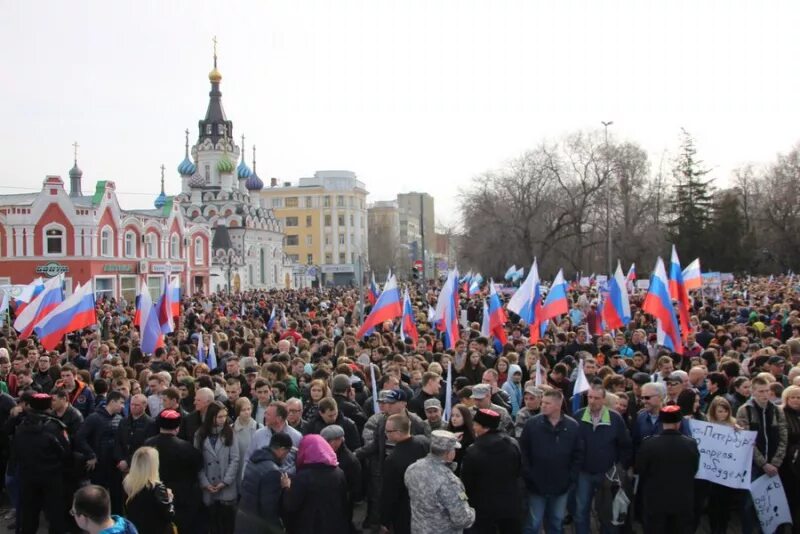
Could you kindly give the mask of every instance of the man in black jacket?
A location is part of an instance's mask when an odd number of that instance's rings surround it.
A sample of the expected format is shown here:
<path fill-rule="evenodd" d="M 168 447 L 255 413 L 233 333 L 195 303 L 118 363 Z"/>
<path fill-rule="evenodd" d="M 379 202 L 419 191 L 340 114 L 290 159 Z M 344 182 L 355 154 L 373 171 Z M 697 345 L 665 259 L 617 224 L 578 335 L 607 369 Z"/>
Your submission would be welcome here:
<path fill-rule="evenodd" d="M 318 407 L 318 412 L 304 426 L 302 434 L 320 434 L 323 429 L 329 425 L 337 425 L 343 428 L 345 435 L 345 441 L 348 448 L 352 451 L 357 450 L 361 445 L 361 437 L 354 422 L 345 416 L 339 411 L 335 400 L 330 398 L 322 398 Z"/>
<path fill-rule="evenodd" d="M 488 409 L 479 409 L 473 418 L 473 429 L 476 437 L 474 443 L 467 449 L 463 459 L 461 476 L 471 506 L 475 508 L 476 518 L 470 532 L 478 534 L 501 532 L 511 534 L 517 534 L 521 531 L 520 502 L 521 504 L 520 485 L 521 456 L 519 448 L 513 439 L 498 430 L 501 419 L 500 414 Z"/>
<path fill-rule="evenodd" d="M 203 532 L 197 522 L 202 500 L 202 495 L 198 480 L 198 474 L 203 465 L 203 454 L 190 443 L 177 437 L 178 430 L 181 425 L 181 417 L 179 413 L 173 410 L 163 410 L 156 420 L 161 433 L 145 441 L 145 445 L 156 448 L 159 453 L 159 473 L 161 481 L 174 492 L 175 522 L 179 532 Z"/>
<path fill-rule="evenodd" d="M 380 497 L 380 520 L 382 533 L 405 534 L 411 534 L 411 518 L 410 501 L 404 479 L 406 470 L 411 464 L 427 455 L 430 447 L 429 440 L 424 436 L 411 436 L 411 421 L 405 414 L 396 414 L 388 417 L 385 424 L 385 433 L 387 440 L 394 443 L 393 449 L 384 462 L 382 476 L 382 487 Z"/>
<path fill-rule="evenodd" d="M 696 441 L 678 431 L 682 417 L 678 406 L 664 406 L 660 412 L 660 419 L 663 425 L 663 433 L 644 440 L 636 457 L 636 469 L 643 482 L 643 513 L 645 532 L 658 534 L 668 532 L 689 533 L 694 531 L 693 511 L 694 505 L 694 478 L 698 470 L 700 457 Z"/>
<path fill-rule="evenodd" d="M 158 430 L 154 419 L 146 414 L 147 402 L 147 397 L 139 393 L 131 398 L 129 415 L 120 422 L 116 435 L 114 454 L 115 464 L 121 473 L 125 473 L 129 470 L 134 452 L 143 445 L 147 439 L 157 434 Z"/>
<path fill-rule="evenodd" d="M 353 421 L 358 429 L 359 433 L 363 432 L 364 426 L 367 420 L 367 415 L 359 405 L 351 399 L 352 389 L 349 376 L 340 374 L 335 376 L 332 381 L 332 391 L 333 397 L 336 401 L 339 411 L 346 417 Z"/>
<path fill-rule="evenodd" d="M 106 403 L 87 417 L 77 434 L 77 442 L 86 452 L 88 456 L 86 464 L 92 483 L 108 488 L 111 496 L 111 502 L 112 512 L 116 514 L 122 513 L 122 478 L 114 460 L 114 449 L 116 437 L 116 431 L 122 418 L 121 413 L 124 407 L 124 398 L 120 392 L 110 392 Z"/>

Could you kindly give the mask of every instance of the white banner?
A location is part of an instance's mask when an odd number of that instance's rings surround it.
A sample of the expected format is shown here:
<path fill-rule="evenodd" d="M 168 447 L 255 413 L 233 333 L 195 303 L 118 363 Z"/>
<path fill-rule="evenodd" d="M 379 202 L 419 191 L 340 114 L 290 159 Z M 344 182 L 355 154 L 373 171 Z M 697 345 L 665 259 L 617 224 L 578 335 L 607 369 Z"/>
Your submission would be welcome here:
<path fill-rule="evenodd" d="M 745 431 L 737 430 L 729 426 L 689 419 L 692 436 L 697 442 L 700 455 L 700 463 L 696 478 L 709 481 L 732 488 L 743 489 L 750 489 L 753 449 L 757 433 L 753 431 Z"/>
<path fill-rule="evenodd" d="M 764 534 L 771 534 L 776 531 L 779 526 L 785 523 L 792 524 L 791 515 L 783 487 L 779 476 L 771 477 L 765 474 L 753 481 L 750 490 L 757 514 Z"/>

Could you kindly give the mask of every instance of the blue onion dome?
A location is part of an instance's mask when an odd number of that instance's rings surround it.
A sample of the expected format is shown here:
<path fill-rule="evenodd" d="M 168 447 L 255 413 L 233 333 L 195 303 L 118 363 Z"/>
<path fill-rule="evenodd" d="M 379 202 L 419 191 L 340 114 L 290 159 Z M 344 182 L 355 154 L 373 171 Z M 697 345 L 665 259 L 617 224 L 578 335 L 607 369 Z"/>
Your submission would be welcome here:
<path fill-rule="evenodd" d="M 233 161 L 232 163 L 225 152 L 222 157 L 217 164 L 217 168 L 218 172 L 223 173 L 232 173 L 235 168 Z"/>
<path fill-rule="evenodd" d="M 179 165 L 177 169 L 180 175 L 185 176 L 190 176 L 194 174 L 196 170 L 196 166 L 187 155 Z"/>
<path fill-rule="evenodd" d="M 164 192 L 162 191 L 159 195 L 154 202 L 154 204 L 155 208 L 160 209 L 166 204 L 167 198 Z"/>
<path fill-rule="evenodd" d="M 256 172 L 252 172 L 252 173 L 245 183 L 245 187 L 250 191 L 259 191 L 263 189 L 264 185 L 263 181 L 259 178 Z"/>
<path fill-rule="evenodd" d="M 244 160 L 244 154 L 240 163 L 237 168 L 238 179 L 245 179 L 249 178 L 252 174 L 251 170 L 246 164 Z"/>
<path fill-rule="evenodd" d="M 191 187 L 203 187 L 205 184 L 205 178 L 199 173 L 194 173 L 188 181 L 188 185 Z"/>

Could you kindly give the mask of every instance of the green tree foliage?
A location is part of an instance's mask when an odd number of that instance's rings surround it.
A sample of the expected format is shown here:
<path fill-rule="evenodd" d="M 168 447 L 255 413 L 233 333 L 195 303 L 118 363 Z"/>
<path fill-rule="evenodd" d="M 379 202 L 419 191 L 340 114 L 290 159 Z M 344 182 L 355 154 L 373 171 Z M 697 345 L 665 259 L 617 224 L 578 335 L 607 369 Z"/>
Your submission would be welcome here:
<path fill-rule="evenodd" d="M 683 139 L 673 172 L 674 184 L 671 202 L 671 219 L 667 224 L 671 239 L 680 252 L 681 257 L 692 258 L 707 255 L 709 231 L 712 220 L 712 200 L 711 181 L 703 178 L 711 171 L 703 167 L 702 161 L 698 160 L 694 139 L 686 130 L 682 129 Z"/>

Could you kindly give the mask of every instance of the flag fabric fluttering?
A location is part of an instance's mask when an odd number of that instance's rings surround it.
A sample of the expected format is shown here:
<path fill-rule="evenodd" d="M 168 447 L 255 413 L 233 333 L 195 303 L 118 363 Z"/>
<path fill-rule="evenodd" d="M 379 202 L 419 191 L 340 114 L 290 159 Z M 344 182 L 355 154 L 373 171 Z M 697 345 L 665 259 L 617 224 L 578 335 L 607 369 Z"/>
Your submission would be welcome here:
<path fill-rule="evenodd" d="M 390 321 L 395 319 L 401 317 L 403 313 L 400 296 L 395 277 L 393 275 L 387 283 L 375 304 L 356 334 L 356 338 L 362 338 L 369 330 L 374 328 L 386 321 Z"/>
<path fill-rule="evenodd" d="M 272 310 L 267 323 L 266 329 L 269 331 L 273 330 L 274 325 L 276 320 L 276 306 L 273 305 Z"/>
<path fill-rule="evenodd" d="M 507 309 L 517 314 L 529 327 L 530 331 L 529 342 L 532 344 L 538 341 L 539 337 L 539 315 L 541 311 L 541 291 L 536 260 L 534 260 L 533 264 L 524 282 L 511 298 L 507 305 Z"/>
<path fill-rule="evenodd" d="M 650 285 L 642 307 L 644 311 L 657 319 L 657 330 L 659 334 L 658 343 L 679 354 L 683 354 L 683 346 L 681 340 L 679 328 L 669 291 L 669 282 L 663 260 L 659 257 L 650 280 Z"/>
<path fill-rule="evenodd" d="M 679 259 L 675 245 L 673 245 L 672 250 L 670 268 L 669 290 L 671 298 L 677 302 L 681 338 L 686 341 L 691 331 L 690 316 L 690 304 L 687 290 L 684 281 Z"/>
<path fill-rule="evenodd" d="M 181 305 L 181 295 L 180 276 L 171 277 L 170 286 L 171 293 L 170 294 L 170 301 L 172 309 L 171 313 L 173 318 L 180 317 Z"/>
<path fill-rule="evenodd" d="M 539 388 L 542 384 L 542 372 L 541 367 L 540 360 L 541 359 L 537 358 L 535 370 L 536 374 L 535 379 L 535 386 Z"/>
<path fill-rule="evenodd" d="M 158 320 L 162 334 L 168 334 L 174 331 L 172 296 L 172 291 L 170 285 L 170 277 L 165 275 L 163 292 L 157 303 Z"/>
<path fill-rule="evenodd" d="M 403 301 L 403 308 L 402 317 L 400 325 L 402 339 L 411 338 L 416 345 L 419 339 L 419 336 L 413 312 L 413 309 L 408 290 L 406 287 L 404 294 Z"/>
<path fill-rule="evenodd" d="M 579 364 L 571 401 L 572 414 L 574 414 L 581 408 L 582 394 L 590 389 L 589 383 L 585 375 L 583 367 L 584 363 L 582 359 Z"/>
<path fill-rule="evenodd" d="M 488 339 L 491 336 L 490 321 L 488 305 L 484 298 L 482 305 L 483 304 L 482 310 L 481 335 L 482 336 Z"/>
<path fill-rule="evenodd" d="M 19 313 L 22 311 L 19 304 L 26 304 L 30 302 L 40 293 L 44 290 L 44 283 L 43 278 L 39 277 L 29 284 L 21 284 L 11 285 L 13 284 L 0 285 L 0 290 L 6 293 L 10 299 L 14 299 L 18 303 L 17 312 Z"/>
<path fill-rule="evenodd" d="M 702 288 L 702 277 L 700 259 L 696 258 L 684 269 L 682 273 L 684 285 L 687 291 L 697 290 Z"/>
<path fill-rule="evenodd" d="M 516 281 L 520 280 L 524 277 L 524 273 L 525 273 L 524 267 L 520 267 L 517 271 L 513 277 L 513 281 Z"/>
<path fill-rule="evenodd" d="M 370 305 L 374 306 L 378 299 L 380 295 L 380 289 L 377 284 L 375 280 L 374 272 L 372 272 L 369 290 L 367 293 L 367 298 Z"/>
<path fill-rule="evenodd" d="M 377 384 L 375 376 L 375 364 L 370 363 L 370 375 L 372 392 L 373 408 L 375 414 L 380 413 L 380 409 L 379 405 Z"/>
<path fill-rule="evenodd" d="M 67 334 L 87 328 L 97 323 L 95 300 L 91 282 L 77 288 L 73 294 L 68 297 L 52 310 L 34 329 L 42 346 L 47 350 L 51 351 L 55 349 Z"/>
<path fill-rule="evenodd" d="M 218 364 L 217 362 L 215 344 L 212 335 L 209 339 L 209 344 L 207 356 L 206 363 L 211 371 L 217 368 Z"/>
<path fill-rule="evenodd" d="M 288 327 L 288 323 L 285 311 L 285 307 L 281 312 L 281 316 L 280 325 L 282 329 L 286 330 Z"/>
<path fill-rule="evenodd" d="M 472 297 L 476 295 L 480 292 L 480 287 L 483 281 L 483 277 L 480 273 L 476 273 L 470 280 L 468 289 L 467 294 L 468 297 Z"/>
<path fill-rule="evenodd" d="M 455 346 L 460 337 L 459 327 L 458 323 L 459 319 L 458 290 L 458 274 L 456 270 L 451 270 L 439 294 L 437 304 L 435 311 L 435 324 L 437 329 L 443 333 L 445 349 L 449 349 Z"/>
<path fill-rule="evenodd" d="M 562 270 L 559 270 L 552 284 L 544 301 L 539 319 L 540 323 L 553 318 L 569 313 L 569 302 L 567 292 L 567 285 L 564 279 Z"/>
<path fill-rule="evenodd" d="M 154 305 L 148 288 L 143 281 L 140 290 L 139 300 L 140 316 L 140 344 L 142 351 L 146 354 L 152 354 L 156 348 L 164 346 L 163 334 L 159 320 L 158 313 Z"/>
<path fill-rule="evenodd" d="M 207 352 L 203 340 L 203 333 L 201 332 L 197 334 L 197 361 L 201 364 L 206 363 Z"/>
<path fill-rule="evenodd" d="M 516 270 L 516 265 L 512 265 L 506 272 L 503 278 L 507 281 L 513 281 L 517 271 Z"/>
<path fill-rule="evenodd" d="M 50 279 L 45 282 L 42 290 L 28 304 L 20 313 L 19 309 L 13 326 L 19 333 L 19 339 L 27 339 L 33 332 L 35 327 L 41 321 L 64 300 L 62 287 L 63 281 L 63 276 L 59 275 Z"/>
<path fill-rule="evenodd" d="M 635 263 L 632 263 L 627 274 L 626 279 L 628 281 L 633 282 L 637 280 L 636 270 L 635 267 Z"/>
<path fill-rule="evenodd" d="M 448 421 L 448 423 L 450 419 L 450 415 L 452 411 L 452 374 L 453 376 L 452 367 L 452 362 L 448 361 L 446 391 L 445 405 L 443 411 L 443 420 Z"/>
<path fill-rule="evenodd" d="M 489 329 L 491 336 L 495 339 L 495 343 L 499 345 L 499 351 L 496 349 L 497 354 L 502 354 L 502 349 L 508 341 L 505 325 L 508 321 L 507 316 L 495 287 L 493 281 L 490 281 L 490 292 L 488 304 L 489 324 Z"/>
<path fill-rule="evenodd" d="M 608 295 L 601 310 L 603 320 L 607 329 L 612 330 L 625 327 L 630 322 L 631 317 L 629 297 L 627 287 L 627 281 L 623 274 L 621 266 L 618 262 L 617 269 L 609 281 L 609 290 Z"/>

